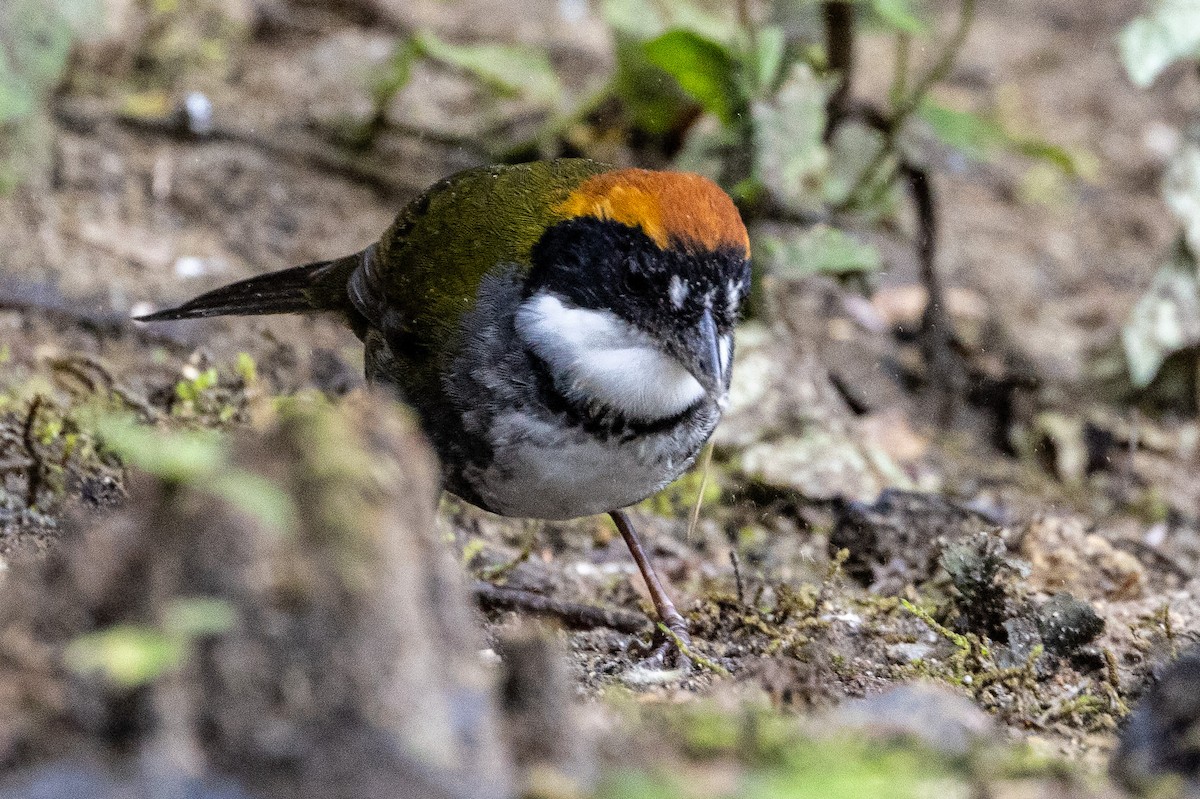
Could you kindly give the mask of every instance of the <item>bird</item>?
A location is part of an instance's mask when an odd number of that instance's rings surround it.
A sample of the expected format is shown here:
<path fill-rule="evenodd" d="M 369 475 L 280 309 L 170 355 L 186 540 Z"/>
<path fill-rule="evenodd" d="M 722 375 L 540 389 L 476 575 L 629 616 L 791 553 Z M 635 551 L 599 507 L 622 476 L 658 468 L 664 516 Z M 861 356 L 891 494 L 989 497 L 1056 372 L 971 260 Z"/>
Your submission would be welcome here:
<path fill-rule="evenodd" d="M 711 435 L 728 403 L 736 325 L 750 287 L 750 239 L 732 198 L 710 179 L 691 173 L 616 167 L 585 159 L 561 159 L 469 168 L 439 181 L 405 206 L 378 241 L 352 255 L 254 276 L 202 294 L 180 306 L 136 317 L 142 323 L 220 316 L 324 312 L 338 314 L 363 343 L 366 381 L 384 387 L 414 410 L 442 465 L 443 489 L 476 506 L 503 516 L 559 520 L 606 513 L 612 518 L 646 583 L 656 614 L 671 635 L 660 635 L 648 661 L 687 668 L 688 625 L 666 592 L 625 509 L 651 496 L 691 466 Z"/>

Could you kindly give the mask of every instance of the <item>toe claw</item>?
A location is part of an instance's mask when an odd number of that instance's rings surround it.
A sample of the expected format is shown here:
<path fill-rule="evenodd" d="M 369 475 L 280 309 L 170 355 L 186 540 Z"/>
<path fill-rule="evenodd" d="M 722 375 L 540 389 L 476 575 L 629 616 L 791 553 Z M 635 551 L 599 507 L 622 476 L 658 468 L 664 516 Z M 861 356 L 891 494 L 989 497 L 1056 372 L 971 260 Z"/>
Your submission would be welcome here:
<path fill-rule="evenodd" d="M 664 626 L 669 630 L 670 634 L 665 633 L 661 628 L 657 631 L 651 644 L 653 648 L 649 656 L 642 661 L 646 666 L 658 669 L 675 669 L 687 673 L 692 672 L 694 664 L 684 650 L 691 647 L 691 640 L 686 624 L 680 619 L 676 622 Z"/>

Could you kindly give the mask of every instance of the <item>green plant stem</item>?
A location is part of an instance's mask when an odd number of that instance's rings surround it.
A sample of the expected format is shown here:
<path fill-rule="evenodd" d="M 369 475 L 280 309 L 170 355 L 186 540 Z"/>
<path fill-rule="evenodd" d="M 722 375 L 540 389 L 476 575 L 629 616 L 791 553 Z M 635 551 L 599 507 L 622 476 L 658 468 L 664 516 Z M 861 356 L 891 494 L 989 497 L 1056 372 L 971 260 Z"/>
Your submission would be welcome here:
<path fill-rule="evenodd" d="M 976 6 L 976 0 L 962 0 L 958 24 L 953 34 L 943 50 L 937 62 L 917 81 L 905 102 L 893 111 L 893 120 L 902 120 L 906 118 L 918 108 L 931 88 L 947 76 L 965 42 L 973 23 Z"/>
<path fill-rule="evenodd" d="M 674 644 L 682 655 L 703 668 L 717 675 L 727 677 L 732 675 L 730 671 L 714 661 L 698 653 L 676 633 L 660 621 L 657 625 L 658 630 Z"/>
<path fill-rule="evenodd" d="M 896 35 L 892 83 L 889 93 L 889 101 L 894 109 L 907 92 L 907 81 L 911 49 L 911 35 L 906 33 L 900 33 Z"/>
<path fill-rule="evenodd" d="M 750 9 L 750 0 L 738 0 L 737 5 L 737 15 L 740 26 L 745 33 L 747 42 L 751 51 L 757 50 L 757 36 Z"/>
<path fill-rule="evenodd" d="M 883 129 L 883 142 L 867 166 L 859 173 L 859 177 L 841 204 L 843 208 L 854 207 L 863 191 L 874 184 L 890 185 L 895 178 L 895 164 L 889 164 L 890 157 L 894 153 L 896 140 L 906 121 L 918 109 L 933 86 L 948 75 L 960 50 L 964 45 L 974 20 L 976 0 L 961 0 L 959 20 L 954 32 L 934 65 L 914 84 L 913 88 L 902 100 L 896 101 Z M 883 171 L 886 167 L 890 174 Z"/>

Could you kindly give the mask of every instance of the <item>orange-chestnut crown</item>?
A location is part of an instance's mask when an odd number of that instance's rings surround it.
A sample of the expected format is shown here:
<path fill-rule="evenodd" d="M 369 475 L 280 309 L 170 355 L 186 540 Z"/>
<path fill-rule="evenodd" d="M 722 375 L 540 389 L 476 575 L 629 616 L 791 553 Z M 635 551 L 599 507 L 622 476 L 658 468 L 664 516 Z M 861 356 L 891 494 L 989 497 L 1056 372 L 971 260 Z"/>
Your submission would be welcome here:
<path fill-rule="evenodd" d="M 613 221 L 640 229 L 661 248 L 665 249 L 673 244 L 706 249 L 739 248 L 749 257 L 749 238 L 738 211 L 727 194 L 709 179 L 694 174 L 633 169 L 619 169 L 595 175 L 582 182 L 557 209 L 568 218 L 591 217 Z"/>

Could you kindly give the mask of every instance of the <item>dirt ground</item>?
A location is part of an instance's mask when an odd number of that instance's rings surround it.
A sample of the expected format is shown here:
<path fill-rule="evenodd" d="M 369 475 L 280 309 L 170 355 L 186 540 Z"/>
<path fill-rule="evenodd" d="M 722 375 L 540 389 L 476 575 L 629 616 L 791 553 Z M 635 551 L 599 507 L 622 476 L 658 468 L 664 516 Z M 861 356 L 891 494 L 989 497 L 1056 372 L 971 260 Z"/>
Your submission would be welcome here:
<path fill-rule="evenodd" d="M 1172 139 L 1200 104 L 1200 82 L 1180 69 L 1142 91 L 1125 79 L 1113 40 L 1138 9 L 1130 2 L 999 0 L 981 5 L 970 39 L 939 98 L 1001 115 L 1095 164 L 1084 179 L 1049 178 L 1013 156 L 980 163 L 940 154 L 934 169 L 942 220 L 940 267 L 952 288 L 951 308 L 980 373 L 994 380 L 951 429 L 932 425 L 921 396 L 906 384 L 917 350 L 890 330 L 920 313 L 916 261 L 905 233 L 875 234 L 888 268 L 870 302 L 824 279 L 772 287 L 772 321 L 750 323 L 740 336 L 732 408 L 719 433 L 699 523 L 688 531 L 698 473 L 636 509 L 635 518 L 690 624 L 703 667 L 683 678 L 641 668 L 638 634 L 572 617 L 576 603 L 636 611 L 651 607 L 632 562 L 607 519 L 545 524 L 501 519 L 443 497 L 436 527 L 471 579 L 558 600 L 556 644 L 568 653 L 567 683 L 595 749 L 581 756 L 605 773 L 619 765 L 652 772 L 675 759 L 697 796 L 724 795 L 731 776 L 695 753 L 712 708 L 768 708 L 795 723 L 913 728 L 907 709 L 855 704 L 897 685 L 923 679 L 953 692 L 911 700 L 950 721 L 926 743 L 945 755 L 963 737 L 1032 752 L 1039 763 L 969 772 L 973 796 L 1120 795 L 1103 777 L 1121 724 L 1163 666 L 1200 636 L 1200 481 L 1195 477 L 1200 431 L 1193 417 L 1158 416 L 1099 398 L 1090 365 L 1113 340 L 1177 233 L 1157 189 Z M 50 168 L 0 202 L 0 551 L 15 564 L 56 549 L 69 511 L 83 526 L 127 502 L 127 473 L 113 457 L 96 457 L 78 411 L 104 397 L 147 421 L 251 435 L 269 398 L 316 390 L 334 398 L 361 394 L 361 353 L 354 337 L 327 318 L 248 318 L 144 327 L 124 321 L 136 309 L 164 307 L 232 279 L 359 250 L 377 237 L 406 199 L 439 177 L 479 161 L 479 152 L 444 141 L 525 113 L 518 103 L 495 105 L 462 77 L 424 65 L 388 115 L 429 135 L 392 129 L 365 155 L 344 155 L 328 141 L 328 125 L 370 104 L 361 75 L 387 58 L 398 29 L 430 29 L 448 38 L 487 37 L 545 45 L 572 86 L 584 87 L 610 63 L 604 28 L 593 12 L 567 23 L 553 3 L 524 4 L 518 13 L 496 0 L 411 4 L 381 0 L 331 4 L 229 1 L 233 13 L 255 21 L 225 68 L 180 78 L 169 96 L 200 90 L 211 99 L 216 135 L 198 139 L 126 112 L 120 81 L 104 72 L 124 56 L 119 31 L 83 50 L 81 71 L 95 79 L 70 88 L 54 104 Z M 857 92 L 880 97 L 888 86 L 889 39 L 870 35 L 861 42 Z M 484 597 L 483 660 L 495 659 L 523 615 Z M 2 762 L 25 766 L 37 756 L 8 749 L 0 739 Z M 611 796 L 677 795 L 649 786 Z M 686 720 L 657 718 L 656 708 L 681 708 Z"/>

